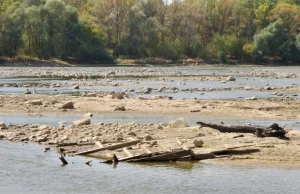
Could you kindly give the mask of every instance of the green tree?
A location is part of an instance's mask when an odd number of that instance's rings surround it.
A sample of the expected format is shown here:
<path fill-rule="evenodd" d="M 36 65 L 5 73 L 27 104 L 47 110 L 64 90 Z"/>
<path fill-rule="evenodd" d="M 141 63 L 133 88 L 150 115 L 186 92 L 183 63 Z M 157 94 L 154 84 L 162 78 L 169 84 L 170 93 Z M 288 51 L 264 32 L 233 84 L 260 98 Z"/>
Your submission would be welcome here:
<path fill-rule="evenodd" d="M 1 31 L 1 43 L 2 49 L 1 49 L 3 54 L 10 57 L 14 57 L 17 56 L 18 52 L 21 47 L 23 43 L 22 38 L 22 33 L 24 21 L 25 12 L 24 9 L 20 3 L 14 3 L 7 9 L 5 14 L 4 15 L 2 20 Z"/>
<path fill-rule="evenodd" d="M 271 57 L 277 56 L 281 56 L 281 53 L 283 49 L 289 40 L 290 38 L 288 30 L 285 26 L 282 21 L 278 20 L 262 30 L 261 32 L 254 36 L 255 55 L 258 60 L 262 60 L 264 56 L 273 56 Z"/>

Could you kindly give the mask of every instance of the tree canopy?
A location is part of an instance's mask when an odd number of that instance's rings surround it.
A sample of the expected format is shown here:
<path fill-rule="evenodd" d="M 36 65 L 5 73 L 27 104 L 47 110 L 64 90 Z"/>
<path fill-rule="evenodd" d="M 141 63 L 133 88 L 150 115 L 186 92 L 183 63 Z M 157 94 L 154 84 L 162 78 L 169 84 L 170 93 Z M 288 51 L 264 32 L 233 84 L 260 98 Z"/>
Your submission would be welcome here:
<path fill-rule="evenodd" d="M 73 59 L 87 61 L 102 61 L 110 62 L 115 58 L 130 58 L 134 59 L 151 57 L 175 60 L 185 58 L 218 59 L 222 62 L 226 62 L 226 58 L 248 61 L 258 61 L 263 62 L 270 58 L 277 61 L 300 63 L 300 0 L 294 0 L 162 0 L 0 0 L 0 55 L 9 57 L 26 56 L 33 58 L 48 59 L 54 57 L 64 59 Z"/>

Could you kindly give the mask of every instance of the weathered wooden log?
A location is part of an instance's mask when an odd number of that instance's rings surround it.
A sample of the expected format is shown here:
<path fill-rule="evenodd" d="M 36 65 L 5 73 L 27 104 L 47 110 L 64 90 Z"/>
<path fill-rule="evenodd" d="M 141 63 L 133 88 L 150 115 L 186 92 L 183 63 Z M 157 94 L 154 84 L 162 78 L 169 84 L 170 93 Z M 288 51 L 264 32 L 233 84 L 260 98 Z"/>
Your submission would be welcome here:
<path fill-rule="evenodd" d="M 141 145 L 140 146 L 140 147 L 143 151 L 144 152 L 148 154 L 152 154 L 152 151 L 149 149 L 143 144 Z"/>
<path fill-rule="evenodd" d="M 215 155 L 213 153 L 207 152 L 209 153 L 193 153 L 192 155 L 192 159 L 195 160 L 202 160 L 215 158 Z"/>
<path fill-rule="evenodd" d="M 131 157 L 133 157 L 133 155 L 127 148 L 123 148 L 123 152 L 124 152 L 126 156 Z"/>
<path fill-rule="evenodd" d="M 77 145 L 77 142 L 70 142 L 68 143 L 58 143 L 57 146 L 60 147 L 64 147 Z"/>
<path fill-rule="evenodd" d="M 81 152 L 76 153 L 73 155 L 82 155 L 89 154 L 101 151 L 108 150 L 112 150 L 119 149 L 125 147 L 134 145 L 138 143 L 140 143 L 141 140 L 132 140 L 134 141 L 125 142 L 109 146 L 104 147 L 102 148 L 98 148 L 94 149 Z"/>
<path fill-rule="evenodd" d="M 179 139 L 180 138 L 176 138 L 177 144 L 184 150 L 189 150 L 189 148 L 184 145 L 183 144 Z"/>
<path fill-rule="evenodd" d="M 275 123 L 270 126 L 271 127 L 253 126 L 226 126 L 222 125 L 212 124 L 202 122 L 198 122 L 196 123 L 202 126 L 200 127 L 209 127 L 221 131 L 219 132 L 236 133 L 250 133 L 254 134 L 258 137 L 276 137 L 284 139 L 289 139 L 284 135 L 288 132 L 285 130 L 277 124 Z"/>
<path fill-rule="evenodd" d="M 60 147 L 77 146 L 80 146 L 93 145 L 93 143 L 82 143 L 74 142 L 70 142 L 68 143 L 58 143 L 57 146 Z"/>
<path fill-rule="evenodd" d="M 97 141 L 96 143 L 95 141 L 95 145 L 99 148 L 103 148 L 104 147 L 101 142 Z"/>
<path fill-rule="evenodd" d="M 59 158 L 63 164 L 63 165 L 67 165 L 68 163 L 62 155 L 61 154 L 61 158 L 60 156 Z"/>
<path fill-rule="evenodd" d="M 127 161 L 130 162 L 154 162 L 171 161 L 178 160 L 178 159 L 186 157 L 191 157 L 192 153 L 192 151 L 190 150 L 181 150 L 179 151 L 167 153 L 163 153 L 158 155 L 153 155 L 149 157 L 146 157 L 138 159 L 134 159 Z"/>
<path fill-rule="evenodd" d="M 128 157 L 120 159 L 118 160 L 121 162 L 130 161 L 131 160 L 143 158 L 148 157 L 150 157 L 154 154 L 150 153 L 149 154 L 145 154 L 137 155 L 132 157 Z"/>

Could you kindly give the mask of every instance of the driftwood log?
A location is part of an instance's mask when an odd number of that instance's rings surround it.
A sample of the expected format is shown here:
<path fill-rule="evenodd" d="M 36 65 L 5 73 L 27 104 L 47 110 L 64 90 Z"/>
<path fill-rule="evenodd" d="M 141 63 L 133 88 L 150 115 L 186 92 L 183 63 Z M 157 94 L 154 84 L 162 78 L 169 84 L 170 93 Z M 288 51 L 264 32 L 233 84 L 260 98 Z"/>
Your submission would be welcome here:
<path fill-rule="evenodd" d="M 196 123 L 202 126 L 200 127 L 207 127 L 215 129 L 225 133 L 250 133 L 254 134 L 258 137 L 262 137 L 260 138 L 267 137 L 276 137 L 282 139 L 287 139 L 289 138 L 285 137 L 286 133 L 288 133 L 288 131 L 284 130 L 285 129 L 279 126 L 279 125 L 275 123 L 273 124 L 269 127 L 255 126 L 256 125 L 250 126 L 228 126 L 215 124 L 211 124 L 202 122 L 198 122 Z"/>
<path fill-rule="evenodd" d="M 68 165 L 68 163 L 62 155 L 61 154 L 61 158 L 60 156 L 59 158 L 63 164 L 64 165 Z"/>
<path fill-rule="evenodd" d="M 107 150 L 114 150 L 129 146 L 136 145 L 134 144 L 140 143 L 141 140 L 132 140 L 134 141 L 125 142 L 117 144 L 104 147 L 100 146 L 102 148 L 98 148 L 94 149 L 81 152 L 76 153 L 73 155 L 84 155 L 93 153 L 102 151 Z"/>

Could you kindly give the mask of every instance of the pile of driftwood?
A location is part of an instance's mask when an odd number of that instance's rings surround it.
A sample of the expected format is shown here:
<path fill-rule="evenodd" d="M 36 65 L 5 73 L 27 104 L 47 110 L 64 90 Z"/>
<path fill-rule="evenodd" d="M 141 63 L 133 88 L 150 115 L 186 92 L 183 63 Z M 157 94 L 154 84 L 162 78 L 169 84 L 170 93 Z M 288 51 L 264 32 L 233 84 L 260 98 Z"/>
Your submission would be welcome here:
<path fill-rule="evenodd" d="M 249 144 L 224 148 L 215 149 L 208 152 L 203 149 L 203 153 L 201 150 L 195 153 L 193 150 L 194 147 L 188 147 L 184 145 L 182 141 L 176 138 L 177 145 L 178 145 L 177 149 L 165 151 L 152 152 L 141 140 L 135 140 L 124 142 L 117 143 L 112 145 L 105 146 L 99 141 L 95 143 L 96 148 L 76 153 L 73 155 L 89 155 L 98 152 L 109 150 L 122 150 L 126 157 L 119 158 L 114 154 L 112 159 L 102 162 L 105 163 L 132 162 L 153 162 L 191 160 L 199 160 L 215 158 L 222 157 L 222 153 L 223 154 L 230 152 L 234 150 L 246 147 L 255 147 L 255 144 Z M 282 139 L 288 139 L 285 135 L 288 131 L 284 130 L 284 128 L 280 127 L 275 123 L 269 127 L 253 126 L 229 126 L 213 124 L 210 124 L 202 122 L 196 122 L 203 127 L 207 127 L 215 129 L 225 133 L 250 133 L 254 134 L 258 137 L 262 138 L 267 137 L 276 137 Z M 137 144 L 138 149 L 143 153 L 134 155 L 135 154 L 131 153 L 129 147 Z M 65 164 L 69 164 L 64 160 L 63 155 L 59 159 Z M 60 146 L 69 146 L 73 145 L 72 143 L 68 143 Z M 252 149 L 252 151 L 260 151 L 256 149 Z"/>
<path fill-rule="evenodd" d="M 167 161 L 182 160 L 191 159 L 192 157 L 192 150 L 182 145 L 182 144 L 178 138 L 177 140 L 179 145 L 180 143 L 182 147 L 182 149 L 168 152 L 153 152 L 145 146 L 146 145 L 140 144 L 142 140 L 136 140 L 125 142 L 119 143 L 117 144 L 104 147 L 100 142 L 96 142 L 95 145 L 99 147 L 97 148 L 73 154 L 76 155 L 86 155 L 101 151 L 110 150 L 123 149 L 123 152 L 128 156 L 124 158 L 118 158 L 115 154 L 112 161 L 117 162 L 145 162 L 154 161 L 152 162 Z M 140 143 L 139 147 L 143 150 L 144 154 L 134 155 L 126 147 L 135 145 Z M 106 163 L 111 163 L 111 161 L 110 160 L 103 162 Z"/>

